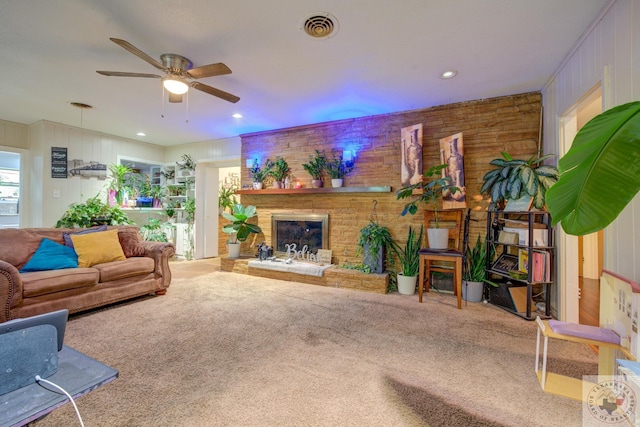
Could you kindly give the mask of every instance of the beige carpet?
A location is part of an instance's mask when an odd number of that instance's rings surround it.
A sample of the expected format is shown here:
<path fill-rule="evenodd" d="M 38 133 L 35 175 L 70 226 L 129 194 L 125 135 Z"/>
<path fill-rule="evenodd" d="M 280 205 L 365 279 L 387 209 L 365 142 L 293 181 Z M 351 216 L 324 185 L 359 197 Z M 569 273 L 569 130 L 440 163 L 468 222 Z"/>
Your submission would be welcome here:
<path fill-rule="evenodd" d="M 193 278 L 174 280 L 166 296 L 146 298 L 70 318 L 65 343 L 121 371 L 119 379 L 77 400 L 86 426 L 547 426 L 581 426 L 581 403 L 542 392 L 534 372 L 535 324 L 491 306 L 476 302 L 458 311 L 453 295 L 429 293 L 421 305 L 415 296 L 381 295 L 266 279 L 223 272 L 216 272 Z M 553 342 L 550 349 L 549 370 L 574 375 L 596 373 L 596 357 L 588 347 L 574 343 Z M 35 424 L 39 427 L 77 425 L 71 404 L 66 405 Z"/>

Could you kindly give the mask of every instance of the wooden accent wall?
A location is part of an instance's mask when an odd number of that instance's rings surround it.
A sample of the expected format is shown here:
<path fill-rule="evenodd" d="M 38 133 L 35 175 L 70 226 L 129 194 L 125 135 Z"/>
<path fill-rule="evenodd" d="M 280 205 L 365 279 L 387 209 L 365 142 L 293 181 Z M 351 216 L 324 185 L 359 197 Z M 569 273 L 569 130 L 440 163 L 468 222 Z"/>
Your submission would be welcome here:
<path fill-rule="evenodd" d="M 385 193 L 302 194 L 276 195 L 241 195 L 242 204 L 257 206 L 259 224 L 264 232 L 244 244 L 243 254 L 254 254 L 254 245 L 264 240 L 271 242 L 271 213 L 329 213 L 329 243 L 334 255 L 333 263 L 361 263 L 361 257 L 356 255 L 359 230 L 373 218 L 373 207 L 376 202 L 377 221 L 390 229 L 392 235 L 399 243 L 404 244 L 409 225 L 421 225 L 423 217 L 420 210 L 415 216 L 399 216 L 405 201 L 396 199 L 395 192 L 400 186 L 401 143 L 400 138 L 401 128 L 423 123 L 423 169 L 439 163 L 439 139 L 459 132 L 463 132 L 465 177 L 467 190 L 467 207 L 473 209 L 472 218 L 479 220 L 471 224 L 471 244 L 479 234 L 483 239 L 486 231 L 485 214 L 489 199 L 479 194 L 483 175 L 492 168 L 489 162 L 505 150 L 516 158 L 528 158 L 537 152 L 541 119 L 541 93 L 534 92 L 523 94 L 466 102 L 410 111 L 241 135 L 242 147 L 241 173 L 243 186 L 250 186 L 251 180 L 245 160 L 258 157 L 262 162 L 281 156 L 289 162 L 293 182 L 300 181 L 306 187 L 311 187 L 311 179 L 302 166 L 317 149 L 330 153 L 332 149 L 354 148 L 357 153 L 354 171 L 345 178 L 345 186 L 356 187 L 391 186 L 393 192 Z"/>

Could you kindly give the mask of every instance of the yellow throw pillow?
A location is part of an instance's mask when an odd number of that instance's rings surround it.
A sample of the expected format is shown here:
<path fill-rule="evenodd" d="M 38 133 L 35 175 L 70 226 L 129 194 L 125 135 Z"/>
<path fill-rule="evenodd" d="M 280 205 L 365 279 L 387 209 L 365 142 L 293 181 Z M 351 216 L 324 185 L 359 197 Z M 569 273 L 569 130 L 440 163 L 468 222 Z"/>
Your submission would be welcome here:
<path fill-rule="evenodd" d="M 126 259 L 119 241 L 117 228 L 107 231 L 85 234 L 70 234 L 76 252 L 78 256 L 78 267 L 90 267 L 97 264 Z"/>

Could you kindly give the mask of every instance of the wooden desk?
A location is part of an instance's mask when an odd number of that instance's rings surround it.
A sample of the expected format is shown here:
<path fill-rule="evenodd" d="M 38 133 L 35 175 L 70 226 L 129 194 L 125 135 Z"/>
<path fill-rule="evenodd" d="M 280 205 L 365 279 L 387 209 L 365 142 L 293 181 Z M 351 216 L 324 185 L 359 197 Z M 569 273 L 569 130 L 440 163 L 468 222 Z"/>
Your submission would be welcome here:
<path fill-rule="evenodd" d="M 597 346 L 599 347 L 600 351 L 620 351 L 628 360 L 635 360 L 634 356 L 625 348 L 620 345 L 597 340 L 555 333 L 549 325 L 547 320 L 543 320 L 537 317 L 536 321 L 538 325 L 536 345 L 536 352 L 535 371 L 541 385 L 543 391 L 581 401 L 583 400 L 582 395 L 583 380 L 546 372 L 548 344 L 548 339 L 551 338 Z M 542 368 L 540 371 L 540 346 L 541 336 L 544 336 L 544 341 L 542 359 Z M 598 374 L 605 375 L 613 374 L 615 366 L 611 366 L 612 372 Z"/>
<path fill-rule="evenodd" d="M 62 387 L 75 399 L 112 381 L 118 377 L 118 371 L 91 358 L 67 346 L 63 346 L 62 350 L 58 354 L 58 371 L 46 379 Z M 69 402 L 66 396 L 58 391 L 49 391 L 56 389 L 46 384 L 41 385 L 34 383 L 0 396 L 0 426 L 21 426 L 41 418 L 55 409 Z M 82 416 L 82 408 L 79 404 L 80 413 Z"/>

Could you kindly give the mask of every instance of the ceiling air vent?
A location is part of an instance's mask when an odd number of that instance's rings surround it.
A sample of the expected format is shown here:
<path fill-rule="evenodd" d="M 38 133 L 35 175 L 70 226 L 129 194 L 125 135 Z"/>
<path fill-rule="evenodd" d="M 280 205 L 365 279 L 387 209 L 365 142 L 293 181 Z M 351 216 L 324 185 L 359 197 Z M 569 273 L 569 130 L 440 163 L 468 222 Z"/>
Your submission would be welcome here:
<path fill-rule="evenodd" d="M 314 13 L 303 19 L 301 27 L 306 34 L 316 39 L 323 39 L 328 38 L 335 34 L 338 31 L 339 27 L 337 19 L 329 13 L 322 12 L 320 13 Z"/>

